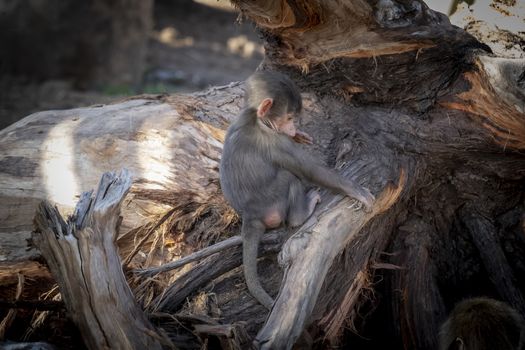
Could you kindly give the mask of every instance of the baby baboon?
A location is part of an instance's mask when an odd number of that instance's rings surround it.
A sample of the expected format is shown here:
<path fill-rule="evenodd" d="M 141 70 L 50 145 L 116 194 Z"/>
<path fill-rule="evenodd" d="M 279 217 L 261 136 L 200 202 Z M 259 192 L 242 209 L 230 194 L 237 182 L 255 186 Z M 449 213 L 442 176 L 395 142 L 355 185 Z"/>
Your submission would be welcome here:
<path fill-rule="evenodd" d="M 242 218 L 243 255 L 244 273 L 249 291 L 264 306 L 271 308 L 273 300 L 262 287 L 257 276 L 257 254 L 259 241 L 266 228 L 275 228 L 285 222 L 292 227 L 300 225 L 311 215 L 320 199 L 319 194 L 314 190 L 307 191 L 303 179 L 310 182 L 357 199 L 370 209 L 375 198 L 368 190 L 319 163 L 294 142 L 311 143 L 309 135 L 297 131 L 294 122 L 302 110 L 302 100 L 298 89 L 290 79 L 282 74 L 269 72 L 257 72 L 246 81 L 245 108 L 238 118 L 228 129 L 224 145 L 220 168 L 220 176 L 221 186 L 225 197 Z"/>
<path fill-rule="evenodd" d="M 480 297 L 468 299 L 462 301 L 456 305 L 446 322 L 441 326 L 439 338 L 440 342 L 439 350 L 520 350 L 523 348 L 524 334 L 524 323 L 523 319 L 518 312 L 505 303 L 492 299 Z"/>

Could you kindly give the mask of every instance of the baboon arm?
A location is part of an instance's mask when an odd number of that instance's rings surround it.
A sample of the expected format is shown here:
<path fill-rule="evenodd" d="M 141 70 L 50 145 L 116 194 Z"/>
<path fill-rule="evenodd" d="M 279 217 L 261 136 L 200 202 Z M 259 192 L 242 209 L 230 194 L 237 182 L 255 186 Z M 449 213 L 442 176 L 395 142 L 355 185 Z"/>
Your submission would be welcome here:
<path fill-rule="evenodd" d="M 320 186 L 342 194 L 351 194 L 353 188 L 356 186 L 354 182 L 343 177 L 334 170 L 323 165 L 303 150 L 295 145 L 290 141 L 282 140 L 277 148 L 277 152 L 271 156 L 276 165 L 289 171 L 298 177 Z"/>

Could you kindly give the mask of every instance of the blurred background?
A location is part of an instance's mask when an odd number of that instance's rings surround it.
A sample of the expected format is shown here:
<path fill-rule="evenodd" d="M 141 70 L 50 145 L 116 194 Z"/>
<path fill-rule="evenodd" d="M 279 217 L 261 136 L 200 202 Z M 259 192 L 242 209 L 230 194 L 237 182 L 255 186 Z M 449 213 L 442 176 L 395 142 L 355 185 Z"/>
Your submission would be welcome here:
<path fill-rule="evenodd" d="M 248 20 L 243 24 L 237 13 L 225 0 L 0 0 L 0 129 L 32 113 L 43 110 L 71 108 L 106 103 L 141 93 L 162 93 L 189 92 L 244 79 L 257 67 L 263 57 L 264 51 L 255 28 Z M 460 22 L 478 6 L 486 19 L 492 22 L 491 5 L 499 3 L 514 3 L 521 0 L 431 0 L 426 3 L 432 8 L 447 14 L 461 26 L 466 26 L 473 21 Z M 515 31 L 523 30 L 523 20 L 514 23 L 511 14 L 502 20 Z M 517 50 L 523 52 L 523 43 Z"/>
<path fill-rule="evenodd" d="M 263 50 L 254 27 L 249 23 L 238 23 L 238 15 L 226 0 L 47 0 L 0 0 L 0 129 L 33 112 L 44 110 L 70 108 L 105 103 L 140 93 L 187 92 L 244 79 L 256 68 L 263 56 Z"/>

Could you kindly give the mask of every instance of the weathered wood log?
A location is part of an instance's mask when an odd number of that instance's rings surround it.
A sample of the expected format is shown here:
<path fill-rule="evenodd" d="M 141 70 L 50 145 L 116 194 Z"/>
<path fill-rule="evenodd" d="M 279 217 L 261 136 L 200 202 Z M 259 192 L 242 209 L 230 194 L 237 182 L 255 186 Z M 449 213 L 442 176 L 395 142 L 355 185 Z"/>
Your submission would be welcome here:
<path fill-rule="evenodd" d="M 76 207 L 75 213 L 65 221 L 56 208 L 46 201 L 39 206 L 35 219 L 36 231 L 32 239 L 41 252 L 58 283 L 63 300 L 72 318 L 82 334 L 86 345 L 90 349 L 161 349 L 163 343 L 170 342 L 158 334 L 136 302 L 124 276 L 115 244 L 117 229 L 120 223 L 120 206 L 131 185 L 131 178 L 127 170 L 119 174 L 104 173 L 94 198 L 91 191 L 83 193 Z"/>
<path fill-rule="evenodd" d="M 312 218 L 286 243 L 280 255 L 284 276 L 273 259 L 261 261 L 259 269 L 265 289 L 278 297 L 269 315 L 246 291 L 234 247 L 215 254 L 186 270 L 159 274 L 147 284 L 135 275 L 132 287 L 143 305 L 153 312 L 170 311 L 201 337 L 225 337 L 230 327 L 215 329 L 213 323 L 196 320 L 220 317 L 220 324 L 244 328 L 260 348 L 291 348 L 306 328 L 317 349 L 348 341 L 357 348 L 384 347 L 399 343 L 400 348 L 428 349 L 434 346 L 439 325 L 457 300 L 480 293 L 504 300 L 520 311 L 523 307 L 525 268 L 523 228 L 525 169 L 525 106 L 523 84 L 525 61 L 492 57 L 487 47 L 448 22 L 447 18 L 428 9 L 422 1 L 389 0 L 373 1 L 235 1 L 240 12 L 260 26 L 265 42 L 266 57 L 260 69 L 285 71 L 302 88 L 305 108 L 302 128 L 316 137 L 314 152 L 343 173 L 370 188 L 379 199 L 368 215 L 352 205 L 350 200 L 326 193 Z M 108 106 L 35 114 L 1 132 L 0 200 L 8 205 L 0 208 L 0 237 L 11 245 L 1 247 L 2 258 L 9 262 L 38 255 L 36 251 L 25 252 L 30 227 L 27 221 L 39 200 L 47 197 L 69 211 L 81 189 L 91 188 L 101 172 L 122 167 L 130 168 L 136 180 L 125 203 L 118 244 L 123 258 L 130 257 L 143 237 L 163 232 L 167 248 L 179 244 L 174 252 L 151 254 L 152 237 L 130 263 L 144 269 L 227 237 L 237 219 L 222 199 L 216 178 L 224 130 L 241 106 L 242 83 L 190 95 L 143 97 Z M 356 340 L 344 330 L 357 324 L 369 341 Z M 379 320 L 383 320 L 380 335 L 373 331 Z M 371 312 L 363 322 L 360 310 Z M 370 300 L 371 289 L 379 298 Z"/>
<path fill-rule="evenodd" d="M 312 218 L 305 223 L 301 231 L 289 239 L 279 256 L 281 266 L 285 268 L 286 274 L 277 299 L 263 328 L 259 333 L 256 340 L 264 349 L 290 349 L 303 331 L 305 325 L 313 310 L 326 275 L 333 261 L 347 243 L 354 240 L 363 227 L 371 218 L 388 209 L 398 198 L 403 189 L 405 179 L 403 175 L 402 182 L 394 191 L 387 191 L 378 198 L 374 206 L 374 211 L 368 214 L 361 210 L 354 212 L 349 212 L 348 200 L 327 205 L 326 214 L 320 216 L 319 222 L 315 222 Z"/>
<path fill-rule="evenodd" d="M 228 87 L 193 96 L 155 96 L 131 100 L 118 104 L 66 111 L 56 111 L 37 113 L 18 122 L 0 132 L 0 146 L 2 157 L 0 161 L 1 200 L 3 204 L 0 208 L 0 261 L 25 261 L 38 255 L 34 249 L 27 250 L 32 228 L 26 217 L 31 217 L 40 201 L 46 199 L 56 204 L 61 211 L 72 212 L 76 198 L 84 188 L 94 188 L 102 172 L 127 167 L 133 175 L 135 181 L 129 198 L 123 208 L 123 222 L 119 230 L 125 237 L 119 237 L 121 241 L 129 237 L 125 233 L 134 233 L 134 229 L 142 227 L 175 208 L 180 208 L 171 213 L 175 216 L 185 215 L 183 224 L 190 225 L 193 219 L 190 204 L 181 200 L 185 198 L 196 204 L 196 209 L 208 202 L 210 210 L 220 209 L 222 198 L 218 195 L 217 176 L 217 167 L 225 126 L 237 110 L 242 91 L 238 83 Z M 131 252 L 132 248 L 126 242 L 121 245 L 124 254 Z M 198 111 L 203 120 L 193 119 L 192 111 Z M 100 124 L 103 117 L 112 119 L 106 125 Z M 232 220 L 231 214 L 225 213 L 224 218 Z M 223 216 L 224 210 L 215 215 Z M 201 214 L 206 211 L 201 207 Z"/>

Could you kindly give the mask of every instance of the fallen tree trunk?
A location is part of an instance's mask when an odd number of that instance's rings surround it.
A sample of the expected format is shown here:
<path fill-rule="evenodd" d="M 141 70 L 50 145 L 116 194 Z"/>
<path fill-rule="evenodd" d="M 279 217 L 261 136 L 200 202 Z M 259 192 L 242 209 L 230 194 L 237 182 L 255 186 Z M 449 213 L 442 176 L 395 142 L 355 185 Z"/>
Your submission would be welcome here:
<path fill-rule="evenodd" d="M 264 287 L 278 298 L 269 314 L 246 293 L 238 267 L 240 263 L 238 247 L 229 247 L 186 269 L 147 278 L 138 273 L 129 280 L 137 298 L 153 320 L 173 338 L 185 336 L 190 348 L 219 338 L 221 346 L 246 346 L 253 338 L 258 347 L 272 349 L 291 348 L 301 337 L 320 348 L 345 341 L 359 349 L 395 345 L 399 348 L 429 349 L 437 347 L 437 328 L 456 301 L 466 296 L 482 294 L 504 300 L 523 313 L 524 276 L 523 198 L 525 171 L 525 94 L 523 90 L 524 61 L 492 57 L 485 46 L 419 1 L 239 1 L 234 1 L 243 15 L 256 22 L 264 34 L 266 57 L 260 69 L 283 71 L 292 77 L 304 91 L 305 111 L 302 128 L 316 137 L 316 153 L 341 172 L 370 188 L 379 199 L 369 215 L 354 207 L 351 200 L 327 194 L 312 218 L 284 244 L 279 258 L 284 276 L 271 255 L 259 263 Z M 27 221 L 40 198 L 49 198 L 68 210 L 81 189 L 92 188 L 101 172 L 127 166 L 134 176 L 134 184 L 124 206 L 119 245 L 122 258 L 133 267 L 146 268 L 223 239 L 235 230 L 236 217 L 223 201 L 217 182 L 221 143 L 227 123 L 239 112 L 242 94 L 240 83 L 191 95 L 146 97 L 108 106 L 33 115 L 1 132 L 2 166 L 0 199 L 10 206 L 1 208 L 1 236 L 10 246 L 1 246 L 5 264 L 37 255 L 36 251 L 25 252 L 25 241 L 31 229 Z M 348 328 L 358 329 L 367 341 L 343 332 Z M 263 251 L 271 254 L 275 247 Z"/>
<path fill-rule="evenodd" d="M 186 221 L 191 223 L 193 212 L 181 199 L 185 197 L 196 203 L 220 206 L 221 197 L 214 201 L 209 199 L 218 195 L 216 166 L 220 155 L 221 143 L 227 123 L 237 111 L 241 90 L 237 83 L 227 89 L 229 95 L 225 94 L 225 89 L 199 96 L 151 96 L 131 100 L 118 104 L 66 111 L 41 112 L 28 117 L 3 130 L 0 141 L 2 152 L 0 181 L 2 190 L 1 199 L 4 204 L 0 209 L 0 235 L 2 243 L 0 251 L 0 261 L 25 261 L 38 255 L 36 251 L 27 249 L 32 226 L 27 220 L 27 215 L 31 216 L 41 199 L 46 199 L 58 205 L 59 209 L 65 212 L 72 212 L 77 197 L 83 189 L 94 188 L 101 173 L 126 167 L 130 170 L 134 179 L 131 195 L 123 207 L 123 221 L 120 233 L 127 233 L 154 221 L 178 205 L 180 211 L 185 209 Z M 191 113 L 199 110 L 202 120 L 194 119 Z M 101 119 L 108 119 L 106 124 L 101 124 Z"/>

